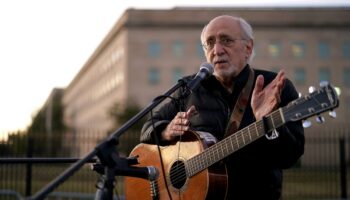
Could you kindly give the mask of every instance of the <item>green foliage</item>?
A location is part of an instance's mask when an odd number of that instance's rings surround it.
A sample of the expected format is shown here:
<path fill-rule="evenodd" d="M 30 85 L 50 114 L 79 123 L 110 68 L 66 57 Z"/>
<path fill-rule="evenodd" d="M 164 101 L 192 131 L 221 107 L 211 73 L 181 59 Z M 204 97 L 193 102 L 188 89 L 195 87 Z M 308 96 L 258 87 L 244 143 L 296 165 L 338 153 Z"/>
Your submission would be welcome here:
<path fill-rule="evenodd" d="M 13 132 L 9 132 L 8 134 L 8 138 L 6 142 L 1 142 L 0 145 L 0 156 L 3 157 L 11 157 L 26 156 L 27 152 L 27 140 L 28 138 L 26 132 L 20 131 L 17 131 Z"/>
<path fill-rule="evenodd" d="M 124 124 L 141 111 L 140 107 L 137 104 L 131 103 L 125 106 L 124 107 L 117 103 L 115 103 L 108 111 L 109 116 L 113 119 L 114 125 L 113 130 L 109 132 L 111 132 L 115 131 L 118 127 Z M 139 143 L 139 135 L 143 125 L 145 122 L 145 117 L 143 117 L 136 123 L 125 133 L 124 133 L 120 139 L 119 145 L 118 145 L 120 153 L 121 152 L 127 154 Z"/>
<path fill-rule="evenodd" d="M 45 115 L 43 111 L 41 110 L 32 118 L 32 122 L 31 124 L 28 128 L 28 132 L 34 134 L 36 133 L 45 131 Z"/>
<path fill-rule="evenodd" d="M 114 123 L 114 128 L 115 128 L 123 124 L 129 120 L 142 110 L 140 108 L 137 104 L 133 103 L 131 103 L 123 107 L 118 103 L 115 103 L 109 110 L 108 112 L 109 116 L 113 119 Z M 145 121 L 143 117 L 141 120 L 136 123 L 131 127 L 130 131 L 135 131 L 139 132 L 140 131 Z"/>
<path fill-rule="evenodd" d="M 32 133 L 39 132 L 48 131 L 46 125 L 46 121 L 49 120 L 51 121 L 51 129 L 50 131 L 56 132 L 58 131 L 62 132 L 66 129 L 63 120 L 63 107 L 61 102 L 61 98 L 54 98 L 52 102 L 52 108 L 51 116 L 47 116 L 47 112 L 48 106 L 43 107 L 37 114 L 33 117 L 31 125 L 28 128 L 28 132 Z"/>
<path fill-rule="evenodd" d="M 45 106 L 33 117 L 32 124 L 28 128 L 29 139 L 28 142 L 29 143 L 31 152 L 36 156 L 55 156 L 59 155 L 62 150 L 64 141 L 63 140 L 64 134 L 66 129 L 64 125 L 63 118 L 63 108 L 61 100 L 61 96 L 57 96 L 54 98 L 52 98 L 51 104 Z M 50 127 L 47 127 L 47 123 L 50 123 Z M 48 112 L 48 109 L 51 109 L 51 112 Z"/>

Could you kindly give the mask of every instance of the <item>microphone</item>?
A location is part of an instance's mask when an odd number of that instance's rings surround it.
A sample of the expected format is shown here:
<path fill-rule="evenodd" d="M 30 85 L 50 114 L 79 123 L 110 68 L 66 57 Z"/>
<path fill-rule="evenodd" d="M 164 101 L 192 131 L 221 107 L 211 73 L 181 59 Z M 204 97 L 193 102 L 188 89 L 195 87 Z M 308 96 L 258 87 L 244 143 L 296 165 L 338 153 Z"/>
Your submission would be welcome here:
<path fill-rule="evenodd" d="M 152 181 L 156 180 L 159 176 L 159 173 L 156 167 L 152 166 L 147 166 L 145 167 L 129 167 L 125 169 L 115 169 L 114 171 L 116 175 L 128 176 L 141 178 L 146 179 Z M 104 174 L 104 167 L 100 163 L 96 163 L 92 165 L 91 166 L 92 170 L 93 170 L 99 173 L 100 174 Z"/>
<path fill-rule="evenodd" d="M 208 77 L 213 73 L 214 69 L 212 65 L 212 64 L 205 62 L 201 64 L 200 67 L 199 71 L 193 79 L 187 83 L 187 86 L 192 92 L 196 90 L 199 86 L 200 82 Z"/>
<path fill-rule="evenodd" d="M 148 166 L 144 167 L 129 167 L 128 169 L 124 170 L 116 170 L 116 173 L 119 175 L 135 177 L 146 179 L 152 181 L 156 180 L 158 178 L 159 174 L 159 173 L 156 167 L 152 166 Z"/>

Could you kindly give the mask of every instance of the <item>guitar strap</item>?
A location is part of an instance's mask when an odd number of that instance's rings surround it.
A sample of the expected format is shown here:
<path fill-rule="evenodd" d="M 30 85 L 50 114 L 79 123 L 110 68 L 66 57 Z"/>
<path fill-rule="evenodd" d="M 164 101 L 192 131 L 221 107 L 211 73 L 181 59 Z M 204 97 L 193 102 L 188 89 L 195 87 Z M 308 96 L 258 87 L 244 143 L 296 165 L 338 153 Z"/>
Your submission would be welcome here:
<path fill-rule="evenodd" d="M 239 126 L 241 122 L 243 115 L 248 104 L 249 96 L 252 90 L 254 81 L 254 71 L 251 67 L 250 70 L 248 79 L 237 100 L 232 113 L 227 127 L 226 128 L 225 137 L 226 137 L 238 131 Z"/>

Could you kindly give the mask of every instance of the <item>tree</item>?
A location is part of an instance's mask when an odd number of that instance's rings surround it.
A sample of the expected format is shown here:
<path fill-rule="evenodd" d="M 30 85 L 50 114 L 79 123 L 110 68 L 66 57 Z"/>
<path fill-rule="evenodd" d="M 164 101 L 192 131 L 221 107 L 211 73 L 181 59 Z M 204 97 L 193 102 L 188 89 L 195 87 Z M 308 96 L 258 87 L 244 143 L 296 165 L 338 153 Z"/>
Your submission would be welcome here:
<path fill-rule="evenodd" d="M 17 130 L 19 131 L 16 131 L 7 133 L 8 137 L 6 143 L 5 141 L 1 142 L 0 147 L 0 156 L 5 157 L 13 157 L 26 156 L 27 148 L 27 136 L 26 132 Z"/>
<path fill-rule="evenodd" d="M 28 142 L 34 155 L 39 156 L 57 156 L 62 154 L 63 150 L 63 143 L 64 135 L 66 128 L 63 121 L 63 108 L 61 100 L 62 99 L 63 91 L 62 89 L 54 89 L 48 100 L 45 104 L 37 113 L 32 119 L 32 123 L 30 125 L 27 130 L 28 134 Z"/>
<path fill-rule="evenodd" d="M 141 111 L 140 107 L 137 104 L 133 103 L 129 103 L 124 107 L 120 105 L 122 104 L 116 103 L 111 106 L 111 107 L 108 111 L 109 116 L 113 119 L 113 129 L 111 132 L 117 129 L 117 128 L 125 123 Z M 120 151 L 127 154 L 129 152 L 139 143 L 139 135 L 143 125 L 145 121 L 145 117 L 144 117 L 136 123 L 125 133 L 124 133 L 120 139 L 122 142 L 119 143 L 119 145 Z"/>

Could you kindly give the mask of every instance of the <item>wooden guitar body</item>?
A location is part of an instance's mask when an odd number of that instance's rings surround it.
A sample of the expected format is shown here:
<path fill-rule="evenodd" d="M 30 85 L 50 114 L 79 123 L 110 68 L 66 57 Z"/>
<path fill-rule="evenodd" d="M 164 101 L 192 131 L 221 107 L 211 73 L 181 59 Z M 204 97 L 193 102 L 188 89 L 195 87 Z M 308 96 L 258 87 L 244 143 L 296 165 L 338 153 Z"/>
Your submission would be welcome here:
<path fill-rule="evenodd" d="M 168 146 L 161 146 L 160 148 L 164 166 L 166 180 L 165 182 L 163 174 L 157 146 L 148 144 L 140 144 L 134 148 L 130 155 L 131 156 L 138 156 L 139 166 L 153 166 L 157 168 L 159 175 L 157 182 L 159 199 L 164 200 L 171 199 L 175 200 L 179 199 L 184 200 L 224 199 L 227 191 L 227 178 L 225 165 L 219 162 L 200 172 L 192 176 L 188 171 L 192 167 L 187 165 L 186 161 L 196 155 L 201 153 L 206 148 L 211 145 L 212 141 L 208 141 L 201 139 L 197 133 L 189 131 L 182 136 L 181 140 Z M 151 199 L 150 181 L 141 178 L 125 177 L 125 194 L 126 200 L 142 200 Z M 169 196 L 168 191 L 170 192 L 171 198 Z"/>

